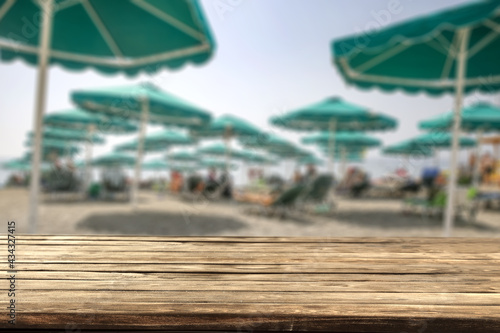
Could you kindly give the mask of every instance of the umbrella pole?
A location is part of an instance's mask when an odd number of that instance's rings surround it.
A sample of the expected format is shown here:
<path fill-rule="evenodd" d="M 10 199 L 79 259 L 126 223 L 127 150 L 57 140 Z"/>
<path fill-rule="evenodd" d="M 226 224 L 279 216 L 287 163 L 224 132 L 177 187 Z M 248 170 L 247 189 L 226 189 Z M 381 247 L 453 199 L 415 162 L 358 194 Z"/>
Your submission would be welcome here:
<path fill-rule="evenodd" d="M 448 181 L 448 189 L 443 233 L 445 237 L 450 237 L 453 226 L 454 219 L 455 201 L 457 182 L 457 164 L 459 145 L 459 137 L 461 125 L 461 112 L 463 100 L 464 86 L 464 80 L 466 76 L 467 64 L 467 47 L 469 39 L 470 30 L 467 28 L 463 28 L 458 31 L 460 44 L 457 56 L 456 76 L 455 99 L 455 105 L 452 138 L 452 149 L 451 156 L 450 173 Z"/>
<path fill-rule="evenodd" d="M 328 147 L 329 153 L 329 163 L 328 170 L 333 176 L 334 172 L 334 159 L 335 141 L 336 121 L 337 120 L 331 120 L 329 124 L 329 149 Z"/>
<path fill-rule="evenodd" d="M 342 163 L 341 174 L 342 180 L 345 177 L 347 160 L 347 153 L 345 145 L 343 148 L 342 146 Z"/>
<path fill-rule="evenodd" d="M 142 105 L 141 120 L 139 136 L 137 154 L 137 158 L 135 168 L 135 172 L 132 190 L 132 197 L 131 195 L 133 209 L 137 208 L 138 202 L 138 195 L 141 172 L 141 168 L 144 151 L 144 141 L 146 132 L 146 128 L 149 120 L 149 102 L 147 98 L 142 99 Z"/>
<path fill-rule="evenodd" d="M 47 76 L 49 57 L 49 50 L 51 42 L 52 28 L 53 4 L 53 0 L 46 0 L 40 3 L 44 6 L 41 30 L 40 35 L 40 45 L 38 57 L 38 68 L 37 88 L 34 127 L 34 137 L 32 163 L 32 170 L 30 186 L 30 200 L 28 233 L 36 233 L 37 222 L 38 218 L 38 207 L 40 184 L 41 146 L 42 140 L 43 116 L 45 112 L 46 102 Z"/>
<path fill-rule="evenodd" d="M 477 139 L 476 156 L 474 166 L 473 174 L 472 183 L 474 187 L 478 187 L 479 186 L 481 182 L 480 167 L 481 145 L 482 136 L 483 132 L 482 130 L 478 130 L 477 133 Z"/>
<path fill-rule="evenodd" d="M 231 156 L 231 136 L 227 136 L 225 140 L 226 142 L 226 171 L 228 174 L 229 175 L 230 166 Z"/>
<path fill-rule="evenodd" d="M 85 171 L 85 178 L 84 187 L 83 191 L 86 192 L 91 183 L 91 168 L 90 166 L 92 158 L 93 152 L 93 148 L 92 139 L 96 128 L 94 124 L 90 124 L 88 128 L 88 135 L 86 145 Z"/>
<path fill-rule="evenodd" d="M 434 151 L 434 166 L 437 168 L 439 168 L 440 165 L 439 152 L 438 148 L 435 148 Z"/>

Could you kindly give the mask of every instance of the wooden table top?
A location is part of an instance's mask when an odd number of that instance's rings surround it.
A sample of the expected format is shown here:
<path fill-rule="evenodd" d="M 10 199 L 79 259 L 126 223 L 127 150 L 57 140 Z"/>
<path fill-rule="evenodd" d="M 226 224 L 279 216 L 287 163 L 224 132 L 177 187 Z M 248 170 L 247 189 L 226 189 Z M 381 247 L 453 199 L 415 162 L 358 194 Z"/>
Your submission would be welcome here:
<path fill-rule="evenodd" d="M 18 235 L 16 239 L 15 284 L 16 324 L 8 324 L 9 300 L 7 293 L 10 270 L 4 258 L 4 287 L 0 304 L 5 314 L 0 322 L 0 328 L 39 328 L 68 330 L 74 332 L 80 329 L 109 330 L 116 329 L 182 331 L 225 330 L 241 332 L 275 330 L 299 331 L 363 332 L 500 332 L 500 239 L 442 238 L 282 238 L 196 237 L 49 236 Z M 3 242 L 7 244 L 7 236 L 2 235 Z M 7 257 L 6 244 L 2 256 Z"/>

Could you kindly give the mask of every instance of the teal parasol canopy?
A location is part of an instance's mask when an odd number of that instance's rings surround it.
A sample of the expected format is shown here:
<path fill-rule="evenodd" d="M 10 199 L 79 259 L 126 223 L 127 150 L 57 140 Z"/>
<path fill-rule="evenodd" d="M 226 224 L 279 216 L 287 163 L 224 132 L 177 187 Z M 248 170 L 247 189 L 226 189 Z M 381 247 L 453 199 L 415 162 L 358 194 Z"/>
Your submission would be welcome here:
<path fill-rule="evenodd" d="M 87 111 L 130 120 L 139 120 L 144 113 L 146 107 L 148 110 L 148 122 L 161 124 L 169 126 L 190 127 L 198 127 L 203 126 L 210 121 L 211 117 L 209 112 L 165 91 L 150 83 L 144 83 L 135 85 L 88 90 L 74 91 L 71 96 L 74 103 Z"/>
<path fill-rule="evenodd" d="M 378 139 L 360 132 L 339 132 L 333 133 L 324 131 L 313 135 L 307 136 L 302 139 L 302 143 L 307 144 L 311 144 L 328 145 L 331 139 L 331 136 L 333 136 L 336 147 L 340 147 L 344 146 L 349 147 L 376 147 L 381 145 L 381 141 Z"/>
<path fill-rule="evenodd" d="M 69 129 L 49 128 L 48 127 L 43 129 L 42 136 L 43 140 L 47 139 L 58 140 L 76 143 L 81 142 L 90 142 L 94 144 L 103 144 L 106 142 L 102 136 L 95 134 L 89 135 L 86 131 Z M 30 139 L 34 136 L 32 132 L 28 132 L 28 136 Z"/>
<path fill-rule="evenodd" d="M 49 62 L 73 70 L 81 70 L 90 67 L 107 74 L 122 72 L 130 76 L 136 75 L 141 72 L 153 73 L 165 68 L 176 69 L 187 63 L 200 64 L 207 61 L 212 56 L 215 46 L 208 24 L 197 1 L 189 0 L 162 1 L 148 0 L 95 0 L 77 1 L 57 0 L 53 2 L 51 21 L 52 29 Z M 44 9 L 40 1 L 24 1 L 0 0 L 0 51 L 2 61 L 9 61 L 19 58 L 33 65 L 38 65 L 38 51 L 42 28 L 40 14 Z M 29 25 L 21 18 L 29 18 Z"/>
<path fill-rule="evenodd" d="M 153 159 L 155 160 L 150 160 L 143 163 L 142 168 L 145 170 L 165 170 L 169 169 L 169 165 L 164 160 L 160 159 Z"/>
<path fill-rule="evenodd" d="M 200 163 L 201 166 L 206 168 L 225 169 L 229 166 L 230 169 L 235 170 L 239 167 L 236 164 L 232 163 L 228 165 L 226 161 L 216 159 L 212 158 L 204 158 Z"/>
<path fill-rule="evenodd" d="M 290 112 L 284 115 L 270 118 L 270 123 L 275 126 L 293 130 L 306 131 L 328 130 L 331 131 L 377 131 L 397 128 L 397 120 L 391 117 L 378 113 L 373 112 L 367 108 L 350 103 L 338 97 L 332 97 L 305 107 Z"/>
<path fill-rule="evenodd" d="M 416 144 L 411 140 L 407 140 L 402 142 L 392 145 L 386 147 L 382 150 L 383 154 L 389 155 L 393 155 L 410 156 L 415 158 L 420 157 L 430 157 L 434 155 L 434 151 L 432 146 L 420 145 Z"/>
<path fill-rule="evenodd" d="M 332 42 L 332 51 L 335 65 L 348 83 L 364 88 L 377 87 L 386 91 L 401 89 L 410 93 L 422 91 L 435 95 L 447 92 L 455 92 L 457 75 L 456 70 L 458 61 L 457 52 L 460 48 L 461 33 L 466 32 L 468 38 L 465 48 L 467 52 L 467 69 L 464 79 L 464 91 L 478 90 L 485 92 L 500 90 L 500 65 L 498 61 L 500 54 L 500 39 L 498 35 L 500 20 L 500 3 L 496 1 L 476 1 L 465 5 L 415 19 L 373 32 L 339 39 Z"/>
<path fill-rule="evenodd" d="M 167 155 L 167 160 L 172 161 L 193 162 L 199 161 L 200 157 L 198 155 L 193 152 L 187 151 L 179 151 Z"/>
<path fill-rule="evenodd" d="M 43 121 L 45 125 L 56 128 L 61 128 L 77 130 L 88 130 L 91 125 L 95 126 L 96 132 L 106 134 L 124 134 L 137 132 L 138 128 L 135 124 L 120 119 L 107 117 L 96 114 L 92 114 L 83 110 L 77 109 L 71 109 L 73 110 L 68 110 L 50 113 L 44 116 Z"/>
<path fill-rule="evenodd" d="M 134 157 L 128 154 L 119 152 L 114 152 L 101 156 L 93 160 L 92 163 L 93 166 L 103 167 L 120 166 L 124 166 L 131 167 L 135 164 L 136 160 Z"/>
<path fill-rule="evenodd" d="M 478 102 L 462 109 L 461 116 L 462 118 L 460 127 L 462 131 L 471 132 L 481 131 L 484 132 L 493 132 L 500 131 L 500 107 L 494 105 L 486 102 Z M 453 111 L 419 123 L 419 128 L 425 130 L 451 130 L 453 123 Z"/>
<path fill-rule="evenodd" d="M 261 131 L 257 127 L 242 119 L 238 117 L 230 115 L 223 115 L 225 116 L 218 117 L 205 127 L 193 130 L 191 134 L 195 137 L 208 138 L 220 137 L 218 138 L 235 136 L 238 137 L 257 137 L 261 135 Z"/>
<path fill-rule="evenodd" d="M 441 148 L 439 149 L 447 148 L 451 149 L 452 141 L 452 135 L 447 132 L 433 132 L 429 133 L 423 134 L 409 140 L 415 145 L 426 148 Z M 476 140 L 471 138 L 463 136 L 459 138 L 459 143 L 460 147 L 472 147 L 476 146 Z"/>

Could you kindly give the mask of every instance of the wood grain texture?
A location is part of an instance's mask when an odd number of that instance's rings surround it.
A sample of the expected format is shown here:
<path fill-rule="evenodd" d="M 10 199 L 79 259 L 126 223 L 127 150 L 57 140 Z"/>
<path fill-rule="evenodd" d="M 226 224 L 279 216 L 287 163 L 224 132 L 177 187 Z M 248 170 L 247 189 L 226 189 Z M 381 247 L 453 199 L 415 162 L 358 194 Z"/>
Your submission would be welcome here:
<path fill-rule="evenodd" d="M 271 330 L 349 332 L 500 332 L 500 239 L 436 238 L 299 238 L 223 237 L 41 236 L 16 235 L 16 329 L 100 330 L 123 330 L 200 331 L 204 330 L 254 332 Z M 0 305 L 3 310 L 8 306 L 8 264 L 3 260 Z M 6 319 L 0 322 L 0 328 L 11 329 Z M 7 255 L 7 237 L 2 235 L 0 241 L 4 246 Z"/>

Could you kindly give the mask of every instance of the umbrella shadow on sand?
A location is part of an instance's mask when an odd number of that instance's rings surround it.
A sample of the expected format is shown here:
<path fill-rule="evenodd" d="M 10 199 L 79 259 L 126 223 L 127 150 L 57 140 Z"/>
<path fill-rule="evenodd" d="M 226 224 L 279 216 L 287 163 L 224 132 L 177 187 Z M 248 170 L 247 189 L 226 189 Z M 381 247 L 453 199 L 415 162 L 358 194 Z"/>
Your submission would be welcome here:
<path fill-rule="evenodd" d="M 100 233 L 104 233 L 134 235 L 164 235 L 187 236 L 200 236 L 217 235 L 222 232 L 233 231 L 235 232 L 243 228 L 247 227 L 247 224 L 237 219 L 225 216 L 193 214 L 154 212 L 149 211 L 128 214 L 124 213 L 96 214 L 90 216 L 78 223 L 77 229 L 85 229 Z"/>
<path fill-rule="evenodd" d="M 442 217 L 433 216 L 429 217 L 416 214 L 404 214 L 400 212 L 393 212 L 373 210 L 354 210 L 347 212 L 338 212 L 335 216 L 335 220 L 341 223 L 346 223 L 352 225 L 357 225 L 363 227 L 376 227 L 381 229 L 392 228 L 399 228 L 403 229 L 407 228 L 424 227 L 442 227 Z M 455 221 L 455 227 L 483 231 L 498 231 L 498 228 L 479 221 L 471 222 L 458 217 Z"/>

